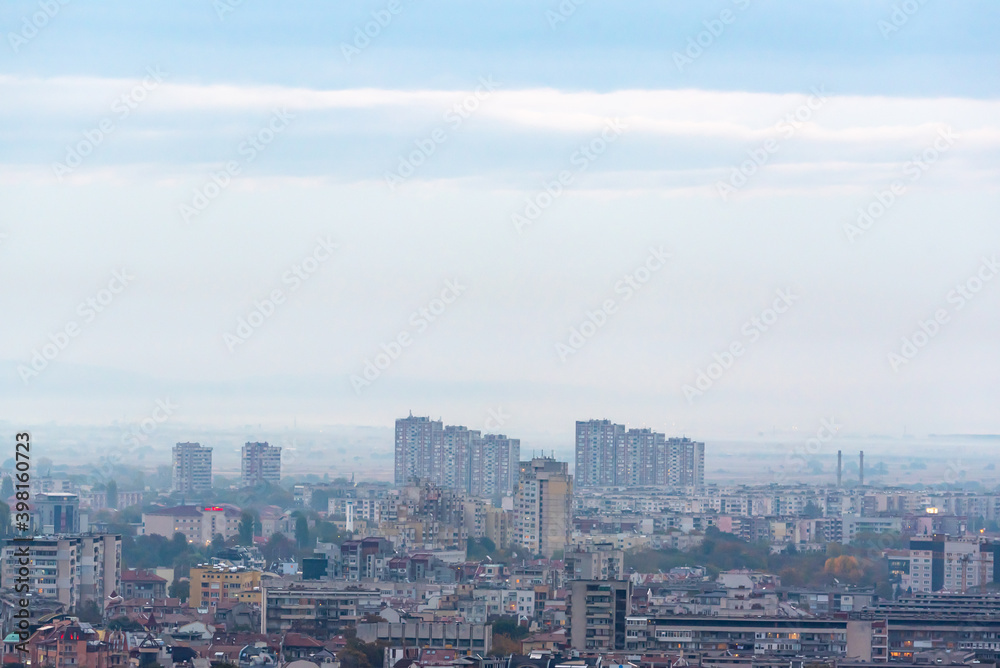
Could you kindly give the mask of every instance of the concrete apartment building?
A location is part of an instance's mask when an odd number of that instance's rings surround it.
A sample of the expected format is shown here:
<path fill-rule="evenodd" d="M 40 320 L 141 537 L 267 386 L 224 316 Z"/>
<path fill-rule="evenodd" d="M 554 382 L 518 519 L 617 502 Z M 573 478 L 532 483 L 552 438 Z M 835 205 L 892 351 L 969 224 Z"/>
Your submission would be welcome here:
<path fill-rule="evenodd" d="M 569 583 L 568 616 L 571 647 L 576 650 L 604 652 L 625 649 L 627 633 L 626 620 L 631 611 L 631 583 L 627 581 L 574 580 Z"/>
<path fill-rule="evenodd" d="M 262 598 L 261 632 L 267 634 L 281 634 L 293 629 L 324 641 L 340 633 L 342 629 L 353 626 L 366 614 L 377 614 L 381 609 L 381 595 L 379 591 L 359 588 L 355 585 L 353 589 L 335 588 L 327 583 L 308 583 L 304 582 L 270 588 L 265 585 Z"/>
<path fill-rule="evenodd" d="M 446 426 L 427 417 L 416 417 L 412 415 L 395 420 L 395 456 L 394 479 L 396 485 L 401 486 L 427 480 L 435 485 L 460 490 L 476 496 L 490 498 L 511 493 L 516 483 L 519 469 L 520 441 L 501 434 L 486 434 L 460 426 Z"/>
<path fill-rule="evenodd" d="M 527 462 L 521 462 L 518 486 L 514 501 L 514 544 L 525 547 L 533 554 L 540 554 L 551 559 L 555 553 L 566 549 L 572 524 L 573 477 L 568 474 L 568 464 L 548 457 L 539 457 Z"/>
<path fill-rule="evenodd" d="M 624 551 L 616 549 L 614 545 L 606 543 L 592 545 L 588 550 L 576 550 L 565 553 L 565 576 L 567 580 L 622 580 L 624 576 Z"/>
<path fill-rule="evenodd" d="M 172 491 L 183 493 L 194 493 L 210 491 L 212 487 L 212 448 L 203 446 L 196 442 L 175 443 L 172 454 Z"/>
<path fill-rule="evenodd" d="M 591 420 L 576 422 L 576 465 L 575 472 L 577 484 L 580 488 L 601 487 L 629 487 L 652 486 L 699 487 L 704 486 L 704 443 L 695 442 L 687 438 L 666 438 L 664 434 L 647 429 L 626 429 L 625 425 L 613 423 L 609 420 Z"/>
<path fill-rule="evenodd" d="M 487 624 L 448 623 L 444 622 L 415 622 L 395 623 L 380 622 L 357 624 L 357 638 L 368 643 L 382 641 L 394 646 L 434 648 L 450 648 L 462 653 L 476 654 L 486 656 L 492 647 L 492 626 Z"/>
<path fill-rule="evenodd" d="M 238 527 L 241 514 L 240 509 L 230 505 L 209 507 L 188 505 L 184 505 L 148 512 L 142 514 L 142 526 L 140 530 L 142 535 L 161 535 L 171 539 L 175 533 L 182 533 L 190 543 L 205 545 L 209 544 L 216 534 L 220 534 L 226 539 L 238 534 Z"/>
<path fill-rule="evenodd" d="M 520 450 L 520 441 L 501 434 L 486 434 L 473 442 L 470 458 L 470 479 L 468 491 L 473 495 L 478 497 L 491 498 L 508 495 L 515 489 L 519 472 Z"/>
<path fill-rule="evenodd" d="M 36 495 L 33 501 L 34 511 L 34 522 L 37 533 L 46 535 L 79 533 L 81 529 L 81 520 L 79 511 L 80 503 L 79 495 L 72 493 L 64 493 L 51 492 Z"/>
<path fill-rule="evenodd" d="M 281 447 L 272 446 L 265 442 L 248 442 L 242 447 L 241 464 L 241 483 L 245 488 L 265 484 L 276 484 L 280 483 L 281 467 Z"/>
<path fill-rule="evenodd" d="M 21 550 L 27 550 L 31 563 L 28 585 L 31 592 L 41 597 L 60 601 L 70 612 L 76 612 L 84 601 L 94 601 L 101 607 L 108 595 L 121 590 L 121 536 L 116 534 L 83 534 L 79 535 L 39 536 L 29 541 L 19 541 L 3 547 L 0 557 L 2 564 L 2 579 L 4 583 L 13 583 L 18 575 Z"/>
<path fill-rule="evenodd" d="M 658 618 L 631 616 L 626 619 L 625 650 L 638 652 L 652 650 L 695 652 L 724 651 L 736 656 L 825 657 L 849 657 L 868 662 L 886 662 L 888 640 L 885 621 L 816 618 L 741 617 L 737 618 L 678 615 Z"/>
<path fill-rule="evenodd" d="M 982 585 L 996 582 L 996 551 L 1000 546 L 976 538 L 958 539 L 943 535 L 910 538 L 909 550 L 894 550 L 886 552 L 891 576 L 895 576 L 901 589 L 908 592 L 939 592 L 965 593 Z"/>
<path fill-rule="evenodd" d="M 215 564 L 204 564 L 190 568 L 190 590 L 189 605 L 193 608 L 206 608 L 214 612 L 218 606 L 228 607 L 239 603 L 258 604 L 262 603 L 261 584 L 261 572 L 235 566 L 226 562 Z"/>

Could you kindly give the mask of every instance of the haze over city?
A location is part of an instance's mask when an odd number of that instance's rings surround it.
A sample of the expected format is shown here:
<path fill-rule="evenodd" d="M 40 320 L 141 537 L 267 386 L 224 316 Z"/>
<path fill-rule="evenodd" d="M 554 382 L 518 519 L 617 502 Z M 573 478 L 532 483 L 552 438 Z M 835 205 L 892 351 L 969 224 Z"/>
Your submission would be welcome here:
<path fill-rule="evenodd" d="M 192 431 L 253 425 L 272 430 L 342 426 L 386 429 L 408 411 L 477 426 L 499 407 L 510 417 L 502 427 L 543 449 L 570 449 L 573 421 L 603 416 L 698 438 L 753 442 L 762 434 L 812 434 L 828 418 L 852 435 L 996 434 L 997 287 L 995 283 L 998 123 L 995 5 L 926 3 L 900 26 L 890 2 L 868 3 L 851 11 L 761 2 L 546 6 L 520 2 L 474 7 L 452 2 L 431 8 L 408 2 L 368 41 L 357 36 L 379 7 L 303 3 L 293 19 L 282 6 L 177 2 L 170 7 L 67 4 L 34 32 L 20 21 L 38 7 L 15 1 L 2 9 L 10 34 L 2 65 L 1 259 L 4 275 L 1 389 L 6 432 L 26 425 L 139 423 L 164 399 L 178 405 L 169 422 Z M 409 341 L 382 369 L 372 366 L 401 337 Z"/>

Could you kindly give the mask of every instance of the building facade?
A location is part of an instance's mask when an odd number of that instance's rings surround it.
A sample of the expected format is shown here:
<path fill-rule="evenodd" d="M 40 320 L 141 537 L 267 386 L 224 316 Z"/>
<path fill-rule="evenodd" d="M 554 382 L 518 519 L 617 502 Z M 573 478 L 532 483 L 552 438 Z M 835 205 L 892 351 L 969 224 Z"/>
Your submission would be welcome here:
<path fill-rule="evenodd" d="M 394 481 L 399 487 L 425 480 L 439 486 L 463 491 L 476 496 L 489 498 L 511 494 L 516 484 L 521 441 L 499 434 L 486 434 L 461 426 L 443 425 L 442 421 L 434 421 L 427 417 L 410 416 L 396 420 Z"/>
<path fill-rule="evenodd" d="M 281 447 L 272 446 L 265 442 L 248 442 L 242 447 L 241 468 L 241 483 L 245 488 L 265 484 L 276 484 L 280 483 L 281 467 Z"/>
<path fill-rule="evenodd" d="M 189 605 L 193 608 L 207 608 L 212 612 L 220 605 L 227 607 L 240 603 L 261 604 L 261 572 L 236 566 L 223 562 L 218 564 L 197 566 L 190 569 L 190 586 Z"/>
<path fill-rule="evenodd" d="M 556 552 L 564 551 L 569 542 L 569 536 L 572 525 L 573 478 L 568 473 L 568 464 L 551 458 L 541 457 L 520 464 L 519 480 L 514 502 L 514 544 L 527 548 L 533 554 L 541 554 L 547 558 L 552 558 Z"/>
<path fill-rule="evenodd" d="M 116 534 L 85 534 L 79 535 L 38 536 L 29 541 L 22 541 L 4 546 L 0 555 L 3 583 L 14 583 L 26 551 L 31 563 L 28 585 L 32 594 L 57 601 L 74 613 L 84 601 L 94 601 L 101 607 L 107 597 L 121 589 L 121 536 Z"/>
<path fill-rule="evenodd" d="M 573 649 L 584 651 L 597 651 L 602 652 L 626 649 L 626 618 L 630 615 L 631 601 L 631 583 L 627 581 L 574 580 L 569 583 L 570 593 L 568 608 L 570 643 Z"/>
<path fill-rule="evenodd" d="M 182 533 L 190 543 L 208 545 L 217 534 L 227 539 L 238 534 L 238 527 L 241 515 L 240 509 L 230 505 L 206 507 L 202 506 L 184 505 L 142 513 L 142 526 L 140 530 L 142 535 L 161 535 L 171 539 L 175 533 Z"/>
<path fill-rule="evenodd" d="M 196 442 L 176 443 L 173 448 L 172 465 L 172 491 L 183 493 L 193 493 L 210 491 L 212 487 L 212 448 L 203 446 Z"/>
<path fill-rule="evenodd" d="M 582 488 L 597 487 L 631 487 L 654 486 L 699 487 L 704 486 L 704 444 L 685 438 L 671 438 L 647 428 L 626 430 L 625 425 L 615 424 L 608 420 L 591 420 L 576 422 L 576 464 L 575 473 L 577 485 Z"/>

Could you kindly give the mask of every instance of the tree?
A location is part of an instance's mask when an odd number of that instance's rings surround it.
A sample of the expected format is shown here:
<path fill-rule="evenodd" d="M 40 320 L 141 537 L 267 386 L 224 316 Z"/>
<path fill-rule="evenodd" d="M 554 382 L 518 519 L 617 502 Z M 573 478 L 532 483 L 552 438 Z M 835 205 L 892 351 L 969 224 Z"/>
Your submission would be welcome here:
<path fill-rule="evenodd" d="M 106 507 L 113 509 L 117 509 L 118 503 L 118 490 L 116 481 L 112 478 L 106 485 Z"/>
<path fill-rule="evenodd" d="M 142 625 L 138 622 L 123 616 L 109 621 L 107 625 L 107 629 L 114 631 L 118 630 L 136 632 L 142 630 Z"/>
<path fill-rule="evenodd" d="M 0 500 L 0 536 L 6 536 L 10 534 L 11 523 L 10 506 L 5 502 Z"/>
<path fill-rule="evenodd" d="M 210 551 L 213 556 L 217 554 L 223 550 L 226 546 L 225 539 L 221 533 L 216 533 L 213 537 L 210 546 Z"/>
<path fill-rule="evenodd" d="M 521 651 L 521 643 L 516 641 L 504 634 L 493 635 L 491 652 L 490 653 L 491 656 L 505 657 L 514 654 L 519 654 Z"/>
<path fill-rule="evenodd" d="M 238 527 L 238 543 L 245 546 L 252 545 L 254 533 L 254 518 L 252 513 L 248 510 L 244 510 L 241 515 Z"/>
<path fill-rule="evenodd" d="M 182 601 L 187 601 L 190 595 L 190 580 L 186 579 L 175 579 L 171 584 L 168 590 L 168 596 L 172 598 L 177 598 Z"/>
<path fill-rule="evenodd" d="M 813 500 L 809 500 L 802 510 L 802 516 L 809 519 L 814 519 L 822 517 L 822 510 Z"/>
<path fill-rule="evenodd" d="M 310 507 L 315 510 L 325 512 L 328 510 L 329 498 L 329 492 L 324 490 L 314 490 L 310 499 Z"/>
<path fill-rule="evenodd" d="M 519 640 L 529 635 L 529 631 L 527 627 L 520 625 L 518 618 L 511 616 L 500 616 L 492 622 L 494 640 L 499 634 L 513 640 Z"/>
<path fill-rule="evenodd" d="M 297 545 L 301 549 L 305 549 L 309 543 L 309 527 L 307 518 L 303 513 L 298 512 L 294 514 L 296 518 L 295 527 L 295 536 Z"/>
<path fill-rule="evenodd" d="M 267 563 L 271 563 L 294 556 L 295 550 L 294 544 L 282 533 L 275 533 L 270 538 L 262 549 L 262 555 Z"/>
<path fill-rule="evenodd" d="M 94 624 L 98 624 L 102 622 L 103 618 L 102 612 L 97 602 L 92 599 L 88 599 L 79 606 L 76 616 L 83 622 Z"/>

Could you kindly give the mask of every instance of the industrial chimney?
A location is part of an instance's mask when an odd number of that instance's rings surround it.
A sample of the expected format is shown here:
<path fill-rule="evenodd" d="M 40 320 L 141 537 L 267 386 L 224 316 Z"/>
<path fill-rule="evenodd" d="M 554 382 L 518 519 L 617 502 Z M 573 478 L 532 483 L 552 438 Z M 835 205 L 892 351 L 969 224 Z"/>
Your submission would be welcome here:
<path fill-rule="evenodd" d="M 837 458 L 837 487 L 841 489 L 842 483 L 842 451 L 838 449 Z"/>
<path fill-rule="evenodd" d="M 859 475 L 859 485 L 864 487 L 864 452 L 860 450 Z"/>

